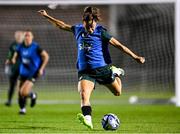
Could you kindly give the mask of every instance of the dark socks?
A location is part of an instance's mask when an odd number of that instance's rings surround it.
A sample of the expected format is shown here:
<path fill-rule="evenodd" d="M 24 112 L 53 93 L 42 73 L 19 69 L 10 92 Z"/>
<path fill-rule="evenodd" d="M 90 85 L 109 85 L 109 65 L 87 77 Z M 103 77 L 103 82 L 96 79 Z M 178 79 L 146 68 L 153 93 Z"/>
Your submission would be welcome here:
<path fill-rule="evenodd" d="M 18 102 L 21 109 L 24 108 L 25 108 L 26 102 L 26 97 L 23 97 L 19 95 L 19 97 Z"/>
<path fill-rule="evenodd" d="M 82 106 L 81 109 L 84 116 L 88 115 L 92 115 L 91 114 L 92 111 L 91 106 Z"/>
<path fill-rule="evenodd" d="M 28 96 L 26 97 L 24 97 L 19 94 L 19 100 L 18 98 L 19 107 L 22 108 L 20 109 L 25 108 L 26 104 L 27 97 L 30 97 L 32 99 L 34 94 L 36 93 L 30 92 Z"/>

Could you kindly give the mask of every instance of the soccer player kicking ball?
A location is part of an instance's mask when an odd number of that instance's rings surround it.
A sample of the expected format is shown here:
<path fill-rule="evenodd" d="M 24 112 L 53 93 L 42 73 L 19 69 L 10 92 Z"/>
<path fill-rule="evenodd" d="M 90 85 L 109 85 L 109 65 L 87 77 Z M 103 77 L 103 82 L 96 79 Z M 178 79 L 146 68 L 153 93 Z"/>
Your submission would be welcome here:
<path fill-rule="evenodd" d="M 78 83 L 78 88 L 81 98 L 81 107 L 82 113 L 77 114 L 77 118 L 79 119 L 81 123 L 91 129 L 93 129 L 93 126 L 91 116 L 92 109 L 90 103 L 90 97 L 93 90 L 95 86 L 95 82 L 105 85 L 115 96 L 121 95 L 121 90 L 122 86 L 121 84 L 120 75 L 124 75 L 124 70 L 111 65 L 111 60 L 109 50 L 108 48 L 109 44 L 119 49 L 129 55 L 139 63 L 145 63 L 145 58 L 137 55 L 133 53 L 133 52 L 123 45 L 113 37 L 107 33 L 106 29 L 102 26 L 98 24 L 100 17 L 99 9 L 92 7 L 86 7 L 83 14 L 82 19 L 82 23 L 72 26 L 60 20 L 54 18 L 47 14 L 45 10 L 40 10 L 39 13 L 46 18 L 50 22 L 60 28 L 60 29 L 68 31 L 73 33 L 75 37 L 77 43 L 78 53 L 77 65 L 79 82 Z"/>
<path fill-rule="evenodd" d="M 19 114 L 25 114 L 26 112 L 26 107 L 25 109 L 26 103 L 27 96 L 31 98 L 31 102 L 30 106 L 32 107 L 36 104 L 37 94 L 31 91 L 32 88 L 37 77 L 43 75 L 44 70 L 47 64 L 49 59 L 49 55 L 48 54 L 45 50 L 41 49 L 37 43 L 33 41 L 33 34 L 31 31 L 27 30 L 26 32 L 25 30 L 25 38 L 23 43 L 18 46 L 12 60 L 12 63 L 16 63 L 16 60 L 18 56 L 20 59 L 20 69 L 19 88 L 19 102 L 20 110 Z"/>

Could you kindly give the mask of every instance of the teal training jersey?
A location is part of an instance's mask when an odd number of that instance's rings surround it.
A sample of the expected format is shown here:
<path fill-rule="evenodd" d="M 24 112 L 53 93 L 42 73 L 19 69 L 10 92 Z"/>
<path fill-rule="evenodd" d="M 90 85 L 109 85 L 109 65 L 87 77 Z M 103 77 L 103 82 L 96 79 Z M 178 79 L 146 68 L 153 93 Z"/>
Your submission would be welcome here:
<path fill-rule="evenodd" d="M 72 30 L 74 34 L 77 44 L 78 53 L 77 60 L 77 67 L 79 71 L 80 71 L 88 69 L 93 69 L 105 66 L 111 63 L 111 59 L 108 46 L 109 46 L 109 40 L 110 40 L 112 36 L 109 35 L 104 27 L 100 25 L 96 25 L 96 27 L 93 33 L 89 34 L 86 31 L 83 25 L 81 24 L 76 25 L 72 26 Z"/>

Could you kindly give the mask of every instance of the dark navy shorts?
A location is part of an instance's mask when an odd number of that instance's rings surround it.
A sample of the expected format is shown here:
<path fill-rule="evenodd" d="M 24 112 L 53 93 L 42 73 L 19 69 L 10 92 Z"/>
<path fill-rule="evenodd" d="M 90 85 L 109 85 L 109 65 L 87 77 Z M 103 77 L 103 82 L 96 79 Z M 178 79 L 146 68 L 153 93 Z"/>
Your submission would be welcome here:
<path fill-rule="evenodd" d="M 21 75 L 20 74 L 19 78 L 20 81 L 24 81 L 28 80 L 34 83 L 35 83 L 37 78 L 38 78 L 38 73 L 35 73 L 33 76 L 25 77 Z"/>
<path fill-rule="evenodd" d="M 112 66 L 108 65 L 107 66 L 101 67 L 94 69 L 89 69 L 81 71 L 78 72 L 78 79 L 79 81 L 84 80 L 88 80 L 93 82 L 94 83 L 98 82 L 100 84 L 104 84 L 102 85 L 108 84 L 112 84 L 110 83 L 114 82 L 115 78 L 113 74 L 111 69 L 109 68 Z"/>

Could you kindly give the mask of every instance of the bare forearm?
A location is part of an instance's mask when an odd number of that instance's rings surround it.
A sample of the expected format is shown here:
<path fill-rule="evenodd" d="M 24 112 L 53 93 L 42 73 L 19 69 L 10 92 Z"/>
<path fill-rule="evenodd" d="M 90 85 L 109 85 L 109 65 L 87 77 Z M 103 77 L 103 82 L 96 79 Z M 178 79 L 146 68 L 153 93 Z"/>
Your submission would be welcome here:
<path fill-rule="evenodd" d="M 44 70 L 49 60 L 49 58 L 45 58 L 44 57 L 43 62 L 40 69 Z"/>
<path fill-rule="evenodd" d="M 48 56 L 47 52 L 43 51 L 41 55 L 42 57 L 42 64 L 40 68 L 42 70 L 44 70 L 47 64 L 48 64 L 49 58 L 49 54 Z"/>
<path fill-rule="evenodd" d="M 63 30 L 69 31 L 73 31 L 71 29 L 71 25 L 66 24 L 66 23 L 51 16 L 47 14 L 43 15 L 48 21 L 57 27 L 58 27 Z"/>
<path fill-rule="evenodd" d="M 138 56 L 134 53 L 128 48 L 120 43 L 120 42 L 113 38 L 113 39 L 110 40 L 110 43 L 115 47 L 119 49 L 127 54 L 133 58 L 136 59 Z"/>
<path fill-rule="evenodd" d="M 63 28 L 64 24 L 65 23 L 52 17 L 48 15 L 45 15 L 47 16 L 43 16 L 48 19 L 49 22 L 60 28 Z"/>
<path fill-rule="evenodd" d="M 130 56 L 138 62 L 140 63 L 144 63 L 145 62 L 145 58 L 137 55 L 128 48 L 127 47 L 123 45 L 118 41 L 114 38 L 112 37 L 109 42 L 110 42 L 110 44 L 117 48 L 121 50 Z"/>
<path fill-rule="evenodd" d="M 122 50 L 127 54 L 133 58 L 136 59 L 138 58 L 138 56 L 128 48 L 124 46 L 122 46 Z M 116 46 L 120 49 L 121 49 L 120 45 Z"/>

